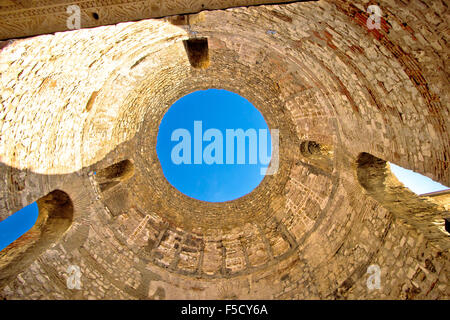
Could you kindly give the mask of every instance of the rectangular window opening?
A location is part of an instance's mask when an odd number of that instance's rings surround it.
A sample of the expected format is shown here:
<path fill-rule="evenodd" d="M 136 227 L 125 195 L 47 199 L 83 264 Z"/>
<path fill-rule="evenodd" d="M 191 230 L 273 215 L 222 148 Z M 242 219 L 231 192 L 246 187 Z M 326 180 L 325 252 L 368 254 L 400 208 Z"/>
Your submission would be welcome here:
<path fill-rule="evenodd" d="M 210 65 L 209 53 L 208 42 L 207 38 L 191 38 L 193 39 L 184 40 L 184 46 L 190 63 L 193 68 L 200 69 L 205 69 Z"/>

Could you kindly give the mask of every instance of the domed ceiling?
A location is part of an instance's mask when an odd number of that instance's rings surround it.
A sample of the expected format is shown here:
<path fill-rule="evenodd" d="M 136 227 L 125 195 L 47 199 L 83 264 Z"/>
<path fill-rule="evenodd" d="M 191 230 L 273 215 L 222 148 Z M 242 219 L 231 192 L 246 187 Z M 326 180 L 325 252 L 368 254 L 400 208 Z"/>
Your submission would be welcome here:
<path fill-rule="evenodd" d="M 55 226 L 54 238 L 47 235 L 43 224 L 0 254 L 0 295 L 6 298 L 53 299 L 229 299 L 449 298 L 448 284 L 450 239 L 443 220 L 450 217 L 448 206 L 429 197 L 419 197 L 407 190 L 391 174 L 386 161 L 394 162 L 449 186 L 450 132 L 448 100 L 448 6 L 439 0 L 427 5 L 420 1 L 380 1 L 383 12 L 380 29 L 368 30 L 365 3 L 345 1 L 320 1 L 202 11 L 186 19 L 176 16 L 45 35 L 7 42 L 0 52 L 1 109 L 0 114 L 1 198 L 0 219 L 58 189 L 69 196 L 73 212 L 70 227 Z M 228 89 L 246 98 L 261 112 L 270 129 L 279 129 L 279 167 L 275 174 L 266 176 L 256 189 L 240 199 L 221 203 L 202 202 L 183 195 L 165 180 L 156 152 L 157 129 L 166 111 L 175 101 L 194 91 L 210 88 Z M 206 39 L 208 63 L 199 67 L 194 64 L 184 40 Z M 368 265 L 380 265 L 383 286 L 378 290 L 369 290 L 366 285 Z M 69 267 L 75 265 L 81 269 L 81 290 L 72 290 L 65 285 Z M 67 202 L 54 195 L 46 201 L 56 206 Z M 52 216 L 52 209 L 42 203 L 39 208 Z M 42 250 L 37 253 L 34 243 L 41 238 Z"/>

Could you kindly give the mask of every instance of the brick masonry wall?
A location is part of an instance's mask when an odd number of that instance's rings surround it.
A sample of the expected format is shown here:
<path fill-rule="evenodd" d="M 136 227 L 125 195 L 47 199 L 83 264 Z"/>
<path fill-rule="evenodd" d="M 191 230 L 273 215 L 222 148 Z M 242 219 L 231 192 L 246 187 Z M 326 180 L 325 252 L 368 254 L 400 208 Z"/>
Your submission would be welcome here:
<path fill-rule="evenodd" d="M 383 29 L 370 31 L 365 25 L 367 2 L 321 1 L 317 2 L 208 11 L 198 15 L 190 27 L 172 24 L 170 19 L 147 20 L 18 40 L 9 43 L 0 52 L 1 109 L 0 114 L 1 190 L 0 219 L 58 188 L 68 193 L 74 204 L 74 223 L 65 236 L 8 284 L 3 284 L 0 294 L 7 299 L 115 299 L 234 298 L 243 299 L 367 299 L 393 298 L 448 299 L 449 252 L 433 246 L 419 228 L 413 228 L 370 196 L 357 179 L 356 160 L 363 151 L 450 185 L 449 164 L 448 81 L 446 35 L 448 9 L 445 3 L 382 1 Z M 276 175 L 266 177 L 257 189 L 240 199 L 224 204 L 205 203 L 183 196 L 165 180 L 155 152 L 158 124 L 171 104 L 189 92 L 210 87 L 229 89 L 247 98 L 261 111 L 270 128 L 280 129 L 280 169 Z M 135 176 L 103 192 L 91 172 L 125 159 L 134 161 Z M 211 64 L 205 71 L 191 68 L 181 41 L 194 33 L 208 38 Z M 300 143 L 308 139 L 332 148 L 331 167 L 327 171 L 300 153 Z M 70 290 L 66 283 L 69 265 L 80 266 L 82 290 Z M 381 267 L 381 289 L 369 291 L 367 268 L 374 263 Z M 443 241 L 449 241 L 448 234 L 442 233 Z"/>

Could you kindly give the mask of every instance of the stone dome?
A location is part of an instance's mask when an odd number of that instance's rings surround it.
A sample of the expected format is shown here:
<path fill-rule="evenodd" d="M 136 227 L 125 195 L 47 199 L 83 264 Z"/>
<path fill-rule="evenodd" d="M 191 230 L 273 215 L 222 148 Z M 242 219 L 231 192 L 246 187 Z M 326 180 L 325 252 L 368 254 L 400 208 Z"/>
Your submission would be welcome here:
<path fill-rule="evenodd" d="M 6 41 L 0 47 L 0 131 L 0 221 L 33 201 L 38 201 L 40 220 L 30 231 L 0 253 L 0 296 L 9 299 L 382 299 L 449 299 L 450 237 L 444 223 L 449 217 L 450 195 L 419 197 L 408 190 L 390 173 L 388 161 L 423 174 L 450 186 L 450 143 L 448 63 L 448 3 L 444 2 L 401 1 L 379 1 L 383 12 L 380 29 L 368 29 L 366 6 L 364 1 L 323 1 L 241 7 L 205 11 L 161 12 L 161 17 Z M 228 89 L 246 98 L 262 113 L 270 129 L 279 129 L 279 169 L 275 175 L 267 175 L 255 190 L 242 198 L 222 203 L 210 203 L 189 198 L 172 187 L 165 178 L 156 154 L 156 138 L 163 115 L 176 100 L 191 92 L 211 88 Z M 369 265 L 378 265 L 381 270 L 381 289 L 369 290 L 367 284 Z M 81 269 L 81 290 L 69 289 L 66 284 L 70 265 Z M 188 15 L 168 16 L 177 13 L 193 13 Z"/>

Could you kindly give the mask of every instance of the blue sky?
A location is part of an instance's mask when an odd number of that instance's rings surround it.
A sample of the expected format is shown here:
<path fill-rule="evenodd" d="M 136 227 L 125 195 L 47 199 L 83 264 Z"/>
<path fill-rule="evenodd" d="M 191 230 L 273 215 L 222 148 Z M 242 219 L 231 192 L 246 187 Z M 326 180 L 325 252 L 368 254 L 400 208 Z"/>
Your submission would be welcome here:
<path fill-rule="evenodd" d="M 417 173 L 411 170 L 405 169 L 392 163 L 388 163 L 390 164 L 392 173 L 396 176 L 398 180 L 404 184 L 405 186 L 418 195 L 426 193 L 434 192 L 448 189 L 448 187 L 438 183 L 427 177 Z"/>
<path fill-rule="evenodd" d="M 4 220 L 0 222 L 0 251 L 2 250 L 15 240 L 32 228 L 37 220 L 38 214 L 38 205 L 34 202 L 18 211 Z"/>
<path fill-rule="evenodd" d="M 248 151 L 249 151 L 248 140 L 246 138 L 246 155 L 245 164 L 226 164 L 226 129 L 241 129 L 245 130 L 253 128 L 257 133 L 259 129 L 269 129 L 262 115 L 249 101 L 235 93 L 219 89 L 208 89 L 194 92 L 185 96 L 172 105 L 165 115 L 160 125 L 157 140 L 157 153 L 165 176 L 172 185 L 185 195 L 200 200 L 212 202 L 222 202 L 236 199 L 247 194 L 259 185 L 264 177 L 260 172 L 261 168 L 268 167 L 259 163 L 259 157 L 257 164 L 249 164 Z M 194 164 L 194 121 L 202 121 L 202 133 L 211 128 L 217 129 L 223 134 L 223 154 L 224 164 Z M 182 140 L 171 141 L 172 132 L 179 128 L 187 129 L 191 134 L 191 164 L 174 164 L 171 158 L 172 149 Z M 270 157 L 270 135 L 267 136 L 268 154 Z M 214 140 L 202 142 L 203 150 Z M 237 163 L 237 143 L 235 143 L 234 159 Z"/>

